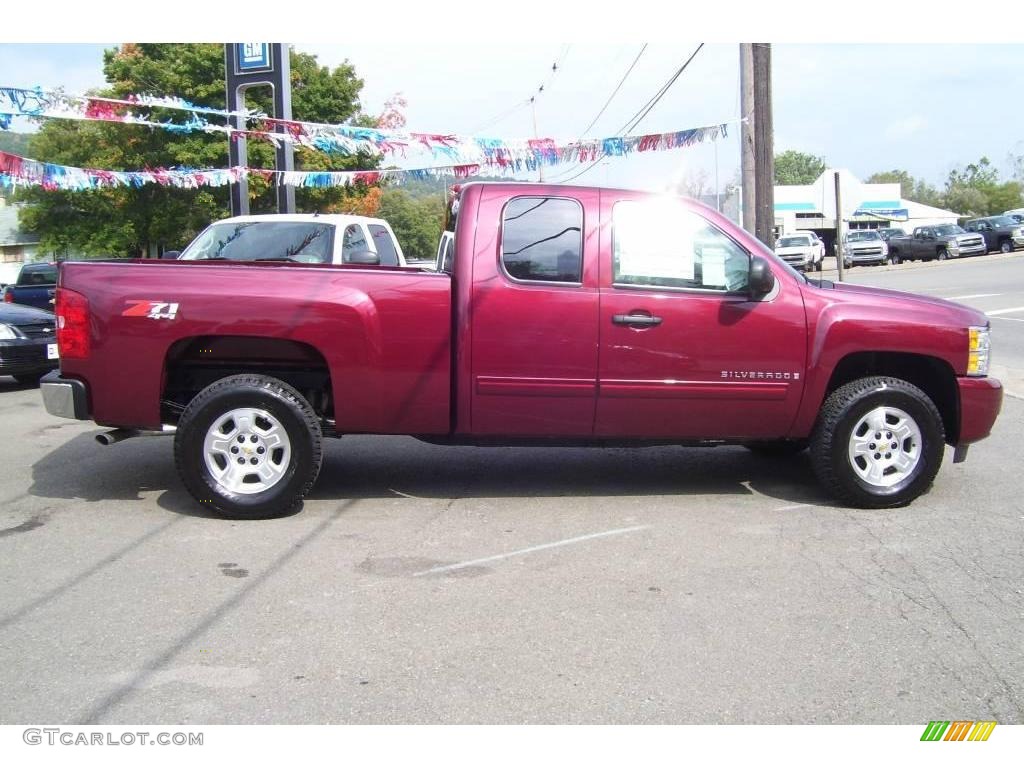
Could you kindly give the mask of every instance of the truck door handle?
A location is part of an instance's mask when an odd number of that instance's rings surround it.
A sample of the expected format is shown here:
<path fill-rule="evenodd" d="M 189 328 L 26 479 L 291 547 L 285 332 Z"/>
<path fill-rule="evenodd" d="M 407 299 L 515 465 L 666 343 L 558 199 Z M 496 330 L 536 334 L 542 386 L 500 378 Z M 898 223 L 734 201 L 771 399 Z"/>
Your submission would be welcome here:
<path fill-rule="evenodd" d="M 654 326 L 662 324 L 662 318 L 646 314 L 630 314 L 628 315 L 613 315 L 612 322 L 619 325 L 640 326 Z"/>

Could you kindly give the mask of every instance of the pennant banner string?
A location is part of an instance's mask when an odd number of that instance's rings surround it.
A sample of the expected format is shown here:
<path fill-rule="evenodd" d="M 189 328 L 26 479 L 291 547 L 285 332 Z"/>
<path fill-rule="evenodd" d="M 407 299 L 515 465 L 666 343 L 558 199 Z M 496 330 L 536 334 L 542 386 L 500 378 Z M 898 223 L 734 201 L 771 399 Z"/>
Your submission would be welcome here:
<path fill-rule="evenodd" d="M 504 167 L 510 164 L 585 162 L 602 153 L 615 156 L 652 149 L 669 149 L 726 135 L 726 125 L 743 121 L 731 120 L 719 124 L 669 133 L 573 140 L 560 144 L 549 138 L 507 140 L 498 138 L 467 137 L 450 134 L 422 133 L 276 119 L 257 112 L 236 113 L 195 106 L 184 100 L 171 97 L 134 96 L 122 100 L 64 95 L 46 91 L 0 87 L 0 129 L 9 128 L 11 116 L 113 122 L 158 128 L 176 133 L 221 133 L 233 139 L 248 138 L 266 140 L 277 146 L 285 142 L 331 154 L 350 156 L 361 153 L 376 157 L 387 155 L 403 157 L 425 151 L 452 164 L 484 164 Z M 146 111 L 153 108 L 169 108 L 190 112 L 185 122 L 157 121 Z M 253 125 L 244 129 L 225 124 L 213 123 L 201 116 L 206 114 L 228 117 L 240 116 Z"/>
<path fill-rule="evenodd" d="M 555 165 L 567 162 L 583 163 L 594 159 L 600 154 L 622 156 L 636 152 L 661 151 L 690 146 L 726 135 L 726 123 L 670 133 L 638 137 L 618 137 L 588 146 L 580 143 L 559 147 L 551 139 L 533 140 L 525 152 L 513 152 L 505 148 L 494 148 L 477 162 L 463 162 L 415 168 L 350 171 L 283 171 L 237 167 L 222 169 L 162 168 L 133 171 L 116 171 L 80 168 L 42 162 L 0 151 L 0 186 L 41 186 L 48 189 L 77 191 L 116 187 L 140 187 L 149 183 L 182 188 L 215 187 L 238 183 L 241 179 L 256 176 L 284 185 L 307 188 L 345 187 L 355 183 L 375 184 L 386 179 L 427 178 L 448 175 L 464 178 L 480 173 L 482 168 L 507 173 L 533 171 L 542 165 Z"/>

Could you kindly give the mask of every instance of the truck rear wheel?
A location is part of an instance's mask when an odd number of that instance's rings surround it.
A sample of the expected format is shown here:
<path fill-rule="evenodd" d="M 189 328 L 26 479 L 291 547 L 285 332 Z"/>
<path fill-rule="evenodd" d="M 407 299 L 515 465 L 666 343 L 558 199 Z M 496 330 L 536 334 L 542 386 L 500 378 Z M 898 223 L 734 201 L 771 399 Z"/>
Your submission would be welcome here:
<path fill-rule="evenodd" d="M 1003 240 L 1000 244 L 1000 252 L 1005 254 L 1012 253 L 1014 249 L 1014 246 L 1012 242 L 1008 240 Z"/>
<path fill-rule="evenodd" d="M 823 406 L 811 439 L 812 466 L 818 479 L 829 492 L 850 505 L 863 508 L 886 508 L 904 506 L 925 492 L 930 486 L 940 466 L 944 448 L 944 431 L 941 417 L 931 399 L 920 389 L 901 379 L 877 376 L 860 379 L 844 385 L 830 395 Z"/>
<path fill-rule="evenodd" d="M 317 479 L 322 461 L 322 434 L 319 420 L 309 403 L 287 383 L 267 376 L 244 374 L 221 379 L 202 390 L 189 404 L 182 415 L 175 437 L 175 463 L 185 486 L 197 501 L 227 517 L 243 519 L 258 519 L 285 515 L 297 510 Z"/>

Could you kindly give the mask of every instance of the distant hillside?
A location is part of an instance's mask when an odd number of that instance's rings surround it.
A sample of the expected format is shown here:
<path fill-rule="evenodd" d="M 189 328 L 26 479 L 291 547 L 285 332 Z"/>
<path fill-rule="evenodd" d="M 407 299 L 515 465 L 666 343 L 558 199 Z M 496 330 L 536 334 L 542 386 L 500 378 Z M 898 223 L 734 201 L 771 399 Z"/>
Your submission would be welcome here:
<path fill-rule="evenodd" d="M 28 156 L 28 144 L 33 134 L 7 131 L 0 131 L 0 151 L 3 151 L 23 156 Z"/>

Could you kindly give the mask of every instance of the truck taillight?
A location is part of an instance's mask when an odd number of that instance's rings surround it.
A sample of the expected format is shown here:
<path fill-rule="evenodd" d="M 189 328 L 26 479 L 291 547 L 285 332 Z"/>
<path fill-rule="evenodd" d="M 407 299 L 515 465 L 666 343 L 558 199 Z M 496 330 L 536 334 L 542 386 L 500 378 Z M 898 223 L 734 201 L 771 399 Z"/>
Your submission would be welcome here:
<path fill-rule="evenodd" d="M 82 295 L 72 290 L 64 288 L 56 288 L 55 313 L 57 317 L 57 341 L 60 358 L 86 358 L 90 355 L 89 310 L 88 300 Z"/>
<path fill-rule="evenodd" d="M 4 289 L 3 296 L 3 301 L 6 303 L 13 303 L 13 292 Z"/>

